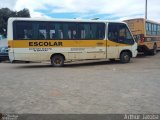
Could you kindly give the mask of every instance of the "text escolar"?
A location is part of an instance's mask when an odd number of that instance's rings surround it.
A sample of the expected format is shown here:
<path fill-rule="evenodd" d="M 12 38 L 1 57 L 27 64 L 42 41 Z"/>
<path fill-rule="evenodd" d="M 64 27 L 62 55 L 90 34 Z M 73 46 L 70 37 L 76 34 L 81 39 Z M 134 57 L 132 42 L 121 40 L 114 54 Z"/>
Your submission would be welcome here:
<path fill-rule="evenodd" d="M 63 46 L 62 42 L 29 42 L 29 46 Z"/>

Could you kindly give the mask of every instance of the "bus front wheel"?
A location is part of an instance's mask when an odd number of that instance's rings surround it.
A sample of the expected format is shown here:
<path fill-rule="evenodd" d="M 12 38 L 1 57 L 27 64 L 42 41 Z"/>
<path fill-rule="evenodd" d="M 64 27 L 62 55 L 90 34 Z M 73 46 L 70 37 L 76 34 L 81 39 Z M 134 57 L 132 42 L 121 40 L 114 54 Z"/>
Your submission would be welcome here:
<path fill-rule="evenodd" d="M 55 55 L 51 58 L 51 62 L 52 66 L 57 67 L 62 67 L 64 64 L 64 57 L 61 55 Z"/>
<path fill-rule="evenodd" d="M 129 52 L 122 52 L 120 56 L 120 62 L 123 63 L 129 63 L 131 58 L 131 56 Z"/>

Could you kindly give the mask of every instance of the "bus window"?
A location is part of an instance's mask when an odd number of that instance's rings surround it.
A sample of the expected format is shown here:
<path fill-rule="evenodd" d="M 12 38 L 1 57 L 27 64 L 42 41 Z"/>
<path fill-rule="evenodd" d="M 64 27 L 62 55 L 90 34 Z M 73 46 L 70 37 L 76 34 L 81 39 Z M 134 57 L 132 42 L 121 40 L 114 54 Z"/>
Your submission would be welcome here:
<path fill-rule="evenodd" d="M 77 27 L 76 23 L 67 23 L 63 22 L 65 23 L 61 22 L 57 23 L 58 22 L 52 22 L 54 23 L 50 23 L 49 32 L 49 37 L 50 35 L 49 39 L 58 40 L 73 40 L 77 38 Z"/>
<path fill-rule="evenodd" d="M 52 22 L 54 23 L 50 23 L 49 28 L 49 38 L 51 39 L 55 39 L 59 40 L 57 39 L 72 40 L 78 39 L 81 40 L 100 40 L 104 39 L 105 35 L 105 24 L 103 23 L 79 23 L 73 22 L 75 23 L 66 22 L 62 22 L 58 23 Z"/>
<path fill-rule="evenodd" d="M 101 23 L 80 23 L 78 26 L 79 35 L 79 39 L 86 40 L 84 39 L 93 40 L 103 40 L 105 36 L 105 24 Z"/>
<path fill-rule="evenodd" d="M 125 24 L 119 23 L 110 23 L 109 25 L 108 32 L 109 30 L 108 35 L 109 40 L 111 40 L 115 42 L 118 42 L 126 44 L 134 44 L 134 41 L 132 36 L 128 28 Z"/>
<path fill-rule="evenodd" d="M 145 28 L 146 26 L 146 33 L 148 36 L 149 32 L 149 23 L 146 23 Z"/>
<path fill-rule="evenodd" d="M 152 35 L 152 24 L 151 23 L 147 23 L 149 24 L 149 35 Z"/>
<path fill-rule="evenodd" d="M 51 23 L 49 23 L 49 39 L 54 40 L 59 40 L 63 39 L 63 27 L 61 23 L 53 22 Z"/>
<path fill-rule="evenodd" d="M 47 24 L 45 23 L 39 23 L 37 24 L 38 28 L 38 35 L 37 39 L 43 40 L 47 39 Z"/>
<path fill-rule="evenodd" d="M 151 23 L 147 22 L 146 23 L 146 33 L 147 35 L 151 35 L 152 33 L 152 27 Z"/>
<path fill-rule="evenodd" d="M 54 39 L 53 40 L 58 39 L 60 38 L 60 33 L 59 35 L 58 31 L 60 27 L 60 25 L 56 23 L 49 23 L 49 39 L 52 39 L 50 40 Z"/>
<path fill-rule="evenodd" d="M 115 42 L 118 42 L 118 25 L 117 27 L 118 23 L 110 23 L 108 27 L 108 39 Z"/>
<path fill-rule="evenodd" d="M 118 39 L 120 43 L 130 44 L 134 44 L 134 41 L 132 36 L 128 28 L 125 24 L 120 24 L 119 29 L 119 39 Z"/>
<path fill-rule="evenodd" d="M 158 25 L 157 31 L 157 35 L 160 35 L 160 25 Z"/>
<path fill-rule="evenodd" d="M 80 39 L 90 39 L 91 38 L 90 33 L 90 24 L 86 23 L 80 23 L 79 25 Z"/>
<path fill-rule="evenodd" d="M 157 25 L 155 23 L 154 26 L 155 35 L 157 35 Z"/>
<path fill-rule="evenodd" d="M 105 35 L 105 24 L 99 23 L 101 24 L 97 24 L 97 28 L 95 32 L 96 36 L 96 39 L 104 39 Z"/>
<path fill-rule="evenodd" d="M 157 29 L 156 24 L 152 24 L 152 35 L 156 35 L 156 33 Z"/>
<path fill-rule="evenodd" d="M 28 40 L 33 39 L 33 30 L 32 23 L 30 22 L 26 22 L 20 21 L 22 22 L 18 21 L 15 21 L 13 27 L 14 25 L 14 39 L 17 40 L 21 40 L 25 39 Z"/>
<path fill-rule="evenodd" d="M 66 26 L 68 26 L 68 29 L 66 34 L 68 35 L 66 35 L 69 39 L 73 40 L 77 39 L 78 35 L 77 37 L 78 34 L 77 29 L 77 24 L 75 23 L 66 23 L 65 22 Z"/>

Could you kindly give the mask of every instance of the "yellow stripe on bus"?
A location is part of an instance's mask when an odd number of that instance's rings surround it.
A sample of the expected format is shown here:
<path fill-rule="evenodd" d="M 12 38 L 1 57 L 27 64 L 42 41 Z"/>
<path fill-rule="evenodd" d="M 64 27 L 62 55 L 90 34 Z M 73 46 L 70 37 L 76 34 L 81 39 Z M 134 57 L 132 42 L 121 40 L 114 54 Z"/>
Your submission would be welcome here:
<path fill-rule="evenodd" d="M 11 48 L 45 48 L 62 47 L 104 47 L 108 46 L 112 47 L 117 46 L 130 46 L 130 45 L 118 43 L 108 40 L 12 40 L 8 41 L 8 46 Z"/>

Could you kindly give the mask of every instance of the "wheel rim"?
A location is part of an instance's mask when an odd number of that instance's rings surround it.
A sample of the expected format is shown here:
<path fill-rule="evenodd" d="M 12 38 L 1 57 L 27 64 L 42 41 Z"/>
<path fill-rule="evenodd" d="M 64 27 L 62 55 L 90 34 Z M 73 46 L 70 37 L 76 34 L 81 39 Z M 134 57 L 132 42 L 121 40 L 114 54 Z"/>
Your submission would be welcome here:
<path fill-rule="evenodd" d="M 126 61 L 129 61 L 130 58 L 129 55 L 126 54 L 124 57 L 125 62 Z"/>
<path fill-rule="evenodd" d="M 62 61 L 61 60 L 60 58 L 55 58 L 54 62 L 56 65 L 60 65 Z"/>

